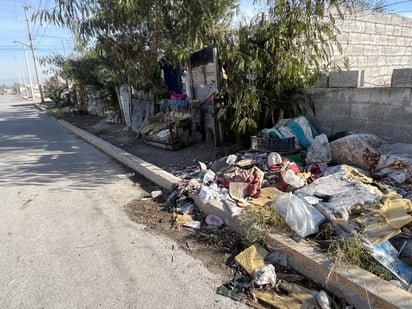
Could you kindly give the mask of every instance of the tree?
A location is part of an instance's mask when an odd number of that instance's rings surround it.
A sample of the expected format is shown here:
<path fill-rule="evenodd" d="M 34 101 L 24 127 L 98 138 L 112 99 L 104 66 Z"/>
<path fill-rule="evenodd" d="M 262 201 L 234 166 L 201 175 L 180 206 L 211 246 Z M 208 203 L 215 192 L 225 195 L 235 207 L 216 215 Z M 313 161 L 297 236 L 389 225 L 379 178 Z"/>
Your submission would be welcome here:
<path fill-rule="evenodd" d="M 226 31 L 237 4 L 237 0 L 216 0 L 212 1 L 192 0 L 87 0 L 72 0 L 56 1 L 56 7 L 50 11 L 43 11 L 36 13 L 36 18 L 44 22 L 51 22 L 58 25 L 68 27 L 78 36 L 79 47 L 86 48 L 92 41 L 95 48 L 106 55 L 111 55 L 123 75 L 117 75 L 120 83 L 127 83 L 138 89 L 158 89 L 164 87 L 158 62 L 160 57 L 165 56 L 175 64 L 183 64 L 192 52 L 209 45 Z"/>
<path fill-rule="evenodd" d="M 327 1 L 319 0 L 277 0 L 267 2 L 268 8 L 267 12 L 256 16 L 249 24 L 241 25 L 220 43 L 220 54 L 229 78 L 224 88 L 227 104 L 219 113 L 220 117 L 229 119 L 238 138 L 244 134 L 249 135 L 254 134 L 263 127 L 271 126 L 281 117 L 290 117 L 303 112 L 306 108 L 311 107 L 310 102 L 302 101 L 302 97 L 297 100 L 293 100 L 301 88 L 311 86 L 317 78 L 320 72 L 324 72 L 334 67 L 332 59 L 333 49 L 333 43 L 339 45 L 336 38 L 335 18 L 326 8 Z"/>
<path fill-rule="evenodd" d="M 167 57 L 172 64 L 184 64 L 191 53 L 213 43 L 219 46 L 222 63 L 230 77 L 222 90 L 227 102 L 218 115 L 227 119 L 238 138 L 244 134 L 253 134 L 262 127 L 273 124 L 279 117 L 296 115 L 309 105 L 293 99 L 300 88 L 310 86 L 321 72 L 333 68 L 332 45 L 340 46 L 336 40 L 335 16 L 326 9 L 327 4 L 338 7 L 337 1 L 319 0 L 267 0 L 268 11 L 253 18 L 251 23 L 232 29 L 230 22 L 238 1 L 222 0 L 207 1 L 197 0 L 68 0 L 56 2 L 56 8 L 51 11 L 42 11 L 37 14 L 37 19 L 69 27 L 78 37 L 79 46 L 88 51 L 87 58 L 93 53 L 93 63 L 88 59 L 77 69 L 80 73 L 85 66 L 89 68 L 85 73 L 98 70 L 100 74 L 89 74 L 96 82 L 106 80 L 101 85 L 129 84 L 135 88 L 149 90 L 160 95 L 165 91 L 158 62 L 160 57 Z M 351 0 L 341 0 L 340 4 L 347 5 Z M 96 66 L 96 70 L 91 69 L 90 65 Z M 73 76 L 79 72 L 72 71 Z M 90 79 L 83 82 L 94 82 Z"/>

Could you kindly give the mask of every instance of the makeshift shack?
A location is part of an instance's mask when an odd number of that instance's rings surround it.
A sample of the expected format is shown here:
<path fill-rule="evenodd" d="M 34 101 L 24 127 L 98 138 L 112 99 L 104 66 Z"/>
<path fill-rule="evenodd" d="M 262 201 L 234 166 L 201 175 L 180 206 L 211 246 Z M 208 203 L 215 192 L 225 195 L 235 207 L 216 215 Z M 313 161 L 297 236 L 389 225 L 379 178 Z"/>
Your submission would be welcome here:
<path fill-rule="evenodd" d="M 170 93 L 170 99 L 164 100 L 160 106 L 160 112 L 149 119 L 147 126 L 141 130 L 142 137 L 145 142 L 154 146 L 172 150 L 176 150 L 183 147 L 193 144 L 205 139 L 212 142 L 216 146 L 224 140 L 222 125 L 217 121 L 216 117 L 220 103 L 217 97 L 220 88 L 221 74 L 221 69 L 218 63 L 217 50 L 217 46 L 210 46 L 192 55 L 187 70 L 183 70 L 180 66 L 175 66 L 165 58 L 161 59 L 159 63 L 162 69 L 164 80 Z"/>

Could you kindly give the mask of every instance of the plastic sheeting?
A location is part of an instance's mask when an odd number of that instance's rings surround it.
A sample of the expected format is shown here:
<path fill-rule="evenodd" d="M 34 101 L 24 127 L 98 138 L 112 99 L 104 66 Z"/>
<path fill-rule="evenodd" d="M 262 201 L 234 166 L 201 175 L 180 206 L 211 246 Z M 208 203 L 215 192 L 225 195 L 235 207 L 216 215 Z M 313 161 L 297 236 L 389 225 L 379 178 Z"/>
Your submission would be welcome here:
<path fill-rule="evenodd" d="M 364 183 L 358 180 L 365 180 L 369 179 L 350 166 L 343 165 L 334 169 L 332 174 L 319 178 L 314 181 L 306 187 L 296 190 L 295 194 L 303 198 L 309 196 L 313 196 L 319 198 L 319 205 L 335 220 L 340 220 L 347 221 L 349 215 L 353 208 L 367 205 L 372 207 L 377 205 L 382 197 L 382 193 L 375 187 Z"/>
<path fill-rule="evenodd" d="M 325 134 L 321 134 L 316 137 L 312 142 L 307 151 L 306 158 L 306 164 L 324 162 L 328 163 L 332 161 L 331 154 L 331 150 L 329 142 L 327 137 Z"/>
<path fill-rule="evenodd" d="M 287 127 L 291 129 L 298 140 L 300 145 L 301 146 L 306 149 L 310 146 L 311 142 L 305 135 L 304 131 L 300 125 L 298 123 L 291 119 L 289 119 L 287 123 Z"/>
<path fill-rule="evenodd" d="M 412 144 L 396 143 L 391 144 L 383 144 L 379 149 L 382 153 L 377 164 L 375 168 L 374 175 L 378 176 L 385 179 L 388 183 L 402 184 L 406 182 L 412 178 Z"/>
<path fill-rule="evenodd" d="M 305 187 L 297 190 L 294 193 L 298 196 L 305 199 L 323 214 L 330 221 L 340 228 L 337 233 L 352 233 L 356 231 L 360 231 L 372 245 L 376 245 L 399 234 L 402 227 L 408 225 L 412 220 L 412 216 L 408 214 L 412 211 L 412 202 L 393 191 L 380 185 L 376 186 L 372 179 L 368 177 L 355 168 L 344 165 L 328 168 L 325 172 L 325 176 L 317 179 L 312 183 Z"/>

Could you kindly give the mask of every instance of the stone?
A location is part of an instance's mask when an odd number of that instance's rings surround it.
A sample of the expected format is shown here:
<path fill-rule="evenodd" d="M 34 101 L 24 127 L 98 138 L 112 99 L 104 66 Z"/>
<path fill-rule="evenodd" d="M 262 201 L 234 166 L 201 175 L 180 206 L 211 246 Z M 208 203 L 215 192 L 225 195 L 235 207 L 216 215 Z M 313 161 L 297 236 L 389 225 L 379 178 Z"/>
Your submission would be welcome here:
<path fill-rule="evenodd" d="M 329 88 L 358 88 L 363 86 L 364 84 L 364 71 L 343 71 L 339 72 L 331 72 L 329 75 Z"/>

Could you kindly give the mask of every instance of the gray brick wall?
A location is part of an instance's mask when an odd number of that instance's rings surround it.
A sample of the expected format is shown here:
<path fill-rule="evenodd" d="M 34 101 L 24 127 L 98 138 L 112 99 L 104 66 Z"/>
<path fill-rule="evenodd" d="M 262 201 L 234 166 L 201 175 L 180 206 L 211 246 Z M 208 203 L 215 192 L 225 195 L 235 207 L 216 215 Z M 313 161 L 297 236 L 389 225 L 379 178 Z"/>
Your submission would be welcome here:
<path fill-rule="evenodd" d="M 402 88 L 376 87 L 374 88 L 315 88 L 306 90 L 307 94 L 311 97 L 315 105 L 316 115 L 306 115 L 317 130 L 328 135 L 343 131 L 358 133 L 371 133 L 389 141 L 412 143 L 412 88 Z"/>
<path fill-rule="evenodd" d="M 352 13 L 344 12 L 345 20 L 341 20 L 337 19 L 337 25 L 340 30 L 338 38 L 343 50 L 343 55 L 334 54 L 342 66 L 344 57 L 348 57 L 350 64 L 350 70 L 360 70 L 364 71 L 364 86 L 368 87 L 391 86 L 391 80 L 393 69 L 412 68 L 412 19 L 391 14 L 378 13 L 367 11 L 356 11 Z"/>

